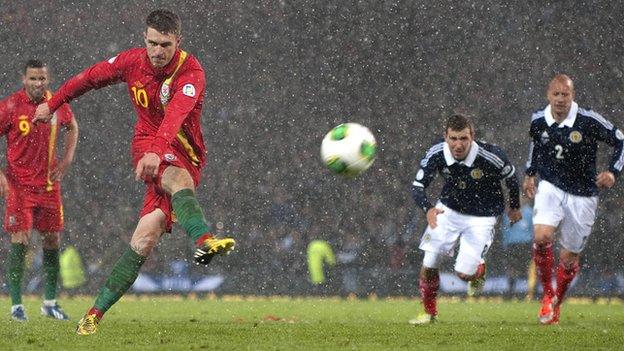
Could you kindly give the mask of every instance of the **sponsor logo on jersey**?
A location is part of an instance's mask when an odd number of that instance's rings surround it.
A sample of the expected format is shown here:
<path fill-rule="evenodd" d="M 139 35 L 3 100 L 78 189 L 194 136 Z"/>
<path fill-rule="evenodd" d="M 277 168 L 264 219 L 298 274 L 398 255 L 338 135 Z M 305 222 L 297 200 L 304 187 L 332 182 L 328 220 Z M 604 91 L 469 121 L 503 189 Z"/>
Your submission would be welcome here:
<path fill-rule="evenodd" d="M 172 154 L 164 154 L 164 159 L 169 162 L 175 161 L 176 160 L 176 156 Z"/>
<path fill-rule="evenodd" d="M 541 142 L 542 144 L 546 144 L 549 140 L 549 133 L 548 135 L 547 131 L 544 131 L 541 135 Z"/>
<path fill-rule="evenodd" d="M 195 87 L 191 84 L 187 84 L 183 86 L 182 93 L 187 96 L 192 97 L 194 97 L 196 93 L 195 91 Z"/>
<path fill-rule="evenodd" d="M 483 177 L 483 171 L 481 170 L 482 169 L 476 168 L 472 170 L 470 174 L 473 179 L 477 180 Z"/>
<path fill-rule="evenodd" d="M 573 131 L 569 134 L 569 138 L 573 143 L 577 143 L 581 142 L 583 138 L 581 133 L 578 131 Z"/>
<path fill-rule="evenodd" d="M 467 188 L 467 185 L 465 181 L 461 180 L 462 181 L 459 181 L 457 185 L 459 189 L 463 190 Z"/>

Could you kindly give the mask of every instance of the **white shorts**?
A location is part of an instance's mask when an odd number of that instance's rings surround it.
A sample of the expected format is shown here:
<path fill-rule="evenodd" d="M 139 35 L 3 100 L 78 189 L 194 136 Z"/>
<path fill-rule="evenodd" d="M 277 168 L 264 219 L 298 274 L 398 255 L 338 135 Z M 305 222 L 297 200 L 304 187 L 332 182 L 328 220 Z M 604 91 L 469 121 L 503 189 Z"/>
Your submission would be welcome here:
<path fill-rule="evenodd" d="M 533 224 L 541 224 L 556 227 L 560 226 L 561 235 L 560 240 L 561 246 L 567 250 L 576 253 L 580 253 L 583 249 L 590 234 L 594 223 L 598 200 L 598 196 L 594 196 L 590 197 L 573 195 L 566 192 L 549 182 L 542 180 L 539 184 L 535 199 L 533 214 Z"/>
<path fill-rule="evenodd" d="M 424 251 L 449 256 L 453 256 L 455 252 L 455 247 L 459 241 L 459 248 L 455 264 L 455 271 L 468 275 L 472 275 L 476 273 L 478 266 L 487 252 L 492 243 L 496 221 L 496 216 L 482 217 L 462 214 L 447 207 L 439 202 L 435 207 L 445 211 L 437 216 L 437 226 L 434 230 L 429 225 L 423 234 L 419 248 Z"/>

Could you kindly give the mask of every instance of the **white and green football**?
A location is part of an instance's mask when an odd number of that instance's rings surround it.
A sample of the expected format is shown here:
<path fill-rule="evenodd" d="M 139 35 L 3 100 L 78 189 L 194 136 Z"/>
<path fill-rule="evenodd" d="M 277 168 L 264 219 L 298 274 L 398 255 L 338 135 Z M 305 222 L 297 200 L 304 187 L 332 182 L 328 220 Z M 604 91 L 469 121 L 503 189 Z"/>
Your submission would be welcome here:
<path fill-rule="evenodd" d="M 375 159 L 377 148 L 375 137 L 368 128 L 356 123 L 345 123 L 337 126 L 329 131 L 323 139 L 321 147 L 321 157 L 326 166 L 334 173 L 349 177 L 354 177 L 360 174 L 370 167 Z"/>

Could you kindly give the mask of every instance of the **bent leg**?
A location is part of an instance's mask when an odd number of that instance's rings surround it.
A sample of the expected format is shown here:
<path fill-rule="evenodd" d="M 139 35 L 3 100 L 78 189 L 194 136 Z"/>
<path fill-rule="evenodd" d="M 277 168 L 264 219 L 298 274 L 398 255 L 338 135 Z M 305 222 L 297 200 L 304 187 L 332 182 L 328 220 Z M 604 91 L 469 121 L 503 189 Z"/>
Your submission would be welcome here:
<path fill-rule="evenodd" d="M 191 176 L 188 171 L 182 168 L 173 166 L 170 166 L 165 169 L 162 176 L 161 185 L 164 190 L 171 195 L 171 203 L 178 222 L 184 229 L 191 239 L 196 242 L 209 232 L 209 228 L 199 203 L 196 198 L 194 189 L 195 185 Z"/>
<path fill-rule="evenodd" d="M 456 275 L 461 279 L 467 282 L 473 282 L 479 280 L 479 285 L 478 290 L 481 290 L 485 282 L 485 258 L 492 244 L 494 236 L 494 228 L 496 221 L 496 217 L 467 217 L 466 227 L 463 231 L 459 239 L 459 248 L 454 267 Z"/>
<path fill-rule="evenodd" d="M 141 218 L 136 228 L 131 240 L 130 247 L 126 248 L 122 255 L 115 264 L 105 284 L 100 291 L 92 309 L 88 312 L 88 316 L 94 314 L 100 319 L 107 310 L 120 299 L 135 281 L 141 267 L 165 230 L 166 218 L 163 212 L 157 209 Z"/>
<path fill-rule="evenodd" d="M 464 281 L 469 282 L 482 278 L 485 274 L 485 260 L 481 260 L 477 262 L 476 266 L 475 273 L 471 274 L 465 273 L 458 270 L 455 271 L 455 273 L 460 279 Z"/>

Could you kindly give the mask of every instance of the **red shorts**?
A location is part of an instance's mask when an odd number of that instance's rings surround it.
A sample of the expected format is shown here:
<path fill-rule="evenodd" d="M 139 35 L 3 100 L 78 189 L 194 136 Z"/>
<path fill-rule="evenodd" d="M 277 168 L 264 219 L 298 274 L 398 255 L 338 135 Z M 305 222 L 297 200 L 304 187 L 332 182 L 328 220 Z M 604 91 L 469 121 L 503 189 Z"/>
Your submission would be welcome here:
<path fill-rule="evenodd" d="M 60 186 L 56 186 L 50 191 L 46 191 L 45 187 L 15 186 L 11 185 L 6 200 L 6 206 L 4 228 L 8 233 L 12 233 L 20 231 L 29 231 L 34 229 L 40 232 L 59 232 L 63 230 L 64 225 Z"/>
<path fill-rule="evenodd" d="M 162 175 L 167 167 L 173 166 L 185 169 L 190 173 L 196 188 L 198 186 L 201 174 L 201 168 L 192 164 L 187 158 L 186 154 L 175 149 L 170 149 L 165 155 L 164 159 L 161 163 L 158 170 L 157 178 L 145 181 L 147 187 L 143 202 L 143 206 L 140 213 L 140 218 L 152 212 L 156 209 L 162 210 L 166 217 L 166 232 L 171 232 L 173 222 L 175 222 L 175 215 L 173 212 L 171 202 L 171 196 L 162 188 L 160 183 Z M 136 165 L 144 153 L 135 152 L 133 155 L 133 164 Z"/>

